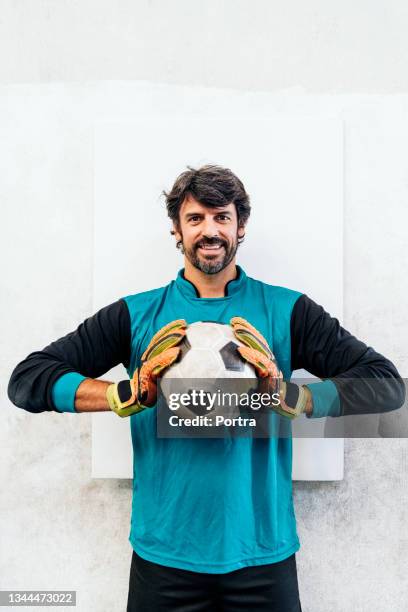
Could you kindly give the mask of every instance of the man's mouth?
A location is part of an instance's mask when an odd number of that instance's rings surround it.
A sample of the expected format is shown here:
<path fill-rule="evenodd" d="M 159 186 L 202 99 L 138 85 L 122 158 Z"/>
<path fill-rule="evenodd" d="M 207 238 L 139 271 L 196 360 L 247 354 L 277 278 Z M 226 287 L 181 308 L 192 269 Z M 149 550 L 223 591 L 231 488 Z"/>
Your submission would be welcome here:
<path fill-rule="evenodd" d="M 200 245 L 200 247 L 198 248 L 209 250 L 213 250 L 222 248 L 223 245 L 219 244 L 215 244 L 217 245 Z"/>
<path fill-rule="evenodd" d="M 198 245 L 198 249 L 205 252 L 213 252 L 215 253 L 220 251 L 223 247 L 223 245 L 221 244 L 214 244 L 210 245 L 208 244 Z"/>

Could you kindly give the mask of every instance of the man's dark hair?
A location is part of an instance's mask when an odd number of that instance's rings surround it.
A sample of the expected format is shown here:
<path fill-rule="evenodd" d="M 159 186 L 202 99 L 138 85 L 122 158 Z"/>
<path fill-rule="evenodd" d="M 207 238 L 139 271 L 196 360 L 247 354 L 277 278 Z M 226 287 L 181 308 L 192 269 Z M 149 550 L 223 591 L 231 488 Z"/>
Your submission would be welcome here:
<path fill-rule="evenodd" d="M 234 203 L 236 208 L 239 226 L 243 226 L 249 217 L 251 208 L 249 197 L 240 179 L 229 169 L 214 165 L 206 165 L 196 169 L 190 167 L 178 176 L 170 192 L 163 191 L 166 201 L 168 216 L 178 226 L 180 208 L 186 197 L 190 195 L 202 205 L 214 208 Z"/>

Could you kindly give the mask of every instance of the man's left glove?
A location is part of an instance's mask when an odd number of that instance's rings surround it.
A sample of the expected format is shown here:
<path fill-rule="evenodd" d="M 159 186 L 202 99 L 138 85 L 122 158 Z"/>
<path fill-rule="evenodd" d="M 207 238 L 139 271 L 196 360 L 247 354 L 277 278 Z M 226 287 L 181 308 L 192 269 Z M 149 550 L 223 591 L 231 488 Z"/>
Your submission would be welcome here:
<path fill-rule="evenodd" d="M 280 415 L 293 419 L 305 411 L 308 402 L 311 398 L 311 392 L 307 387 L 284 381 L 276 359 L 265 339 L 256 328 L 243 318 L 234 316 L 230 321 L 234 334 L 244 345 L 237 348 L 242 358 L 253 366 L 260 381 L 260 390 L 270 394 L 279 393 L 280 401 L 279 405 L 271 404 L 271 408 Z"/>
<path fill-rule="evenodd" d="M 106 393 L 107 400 L 111 410 L 122 417 L 130 416 L 154 405 L 157 400 L 157 378 L 179 358 L 181 350 L 179 346 L 186 334 L 187 324 L 184 318 L 170 322 L 158 331 L 151 340 L 141 359 L 141 367 L 136 369 L 132 378 L 108 386 Z"/>

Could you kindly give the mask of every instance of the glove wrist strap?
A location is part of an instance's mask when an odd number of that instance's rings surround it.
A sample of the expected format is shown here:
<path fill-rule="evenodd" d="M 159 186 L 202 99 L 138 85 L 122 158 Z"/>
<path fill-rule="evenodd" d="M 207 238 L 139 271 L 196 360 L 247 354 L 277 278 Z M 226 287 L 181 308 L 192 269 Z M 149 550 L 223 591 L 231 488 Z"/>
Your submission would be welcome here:
<path fill-rule="evenodd" d="M 142 411 L 145 407 L 141 405 L 137 399 L 133 381 L 127 379 L 116 384 L 112 384 L 107 387 L 106 398 L 109 406 L 111 410 L 121 416 L 127 416 Z"/>

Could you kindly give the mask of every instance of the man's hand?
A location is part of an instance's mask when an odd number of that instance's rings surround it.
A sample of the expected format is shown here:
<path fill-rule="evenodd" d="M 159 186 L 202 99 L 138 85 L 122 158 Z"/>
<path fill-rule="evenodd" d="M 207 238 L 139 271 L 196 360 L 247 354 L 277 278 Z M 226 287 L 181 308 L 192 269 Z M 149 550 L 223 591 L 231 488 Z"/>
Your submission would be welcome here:
<path fill-rule="evenodd" d="M 311 392 L 307 387 L 284 381 L 276 359 L 266 340 L 255 327 L 243 318 L 234 316 L 230 321 L 234 334 L 244 345 L 237 348 L 242 357 L 253 366 L 260 381 L 260 389 L 271 394 L 279 392 L 280 400 L 280 405 L 271 404 L 272 409 L 279 414 L 292 419 L 298 416 L 303 412 L 312 413 L 312 399 Z"/>
<path fill-rule="evenodd" d="M 122 417 L 126 417 L 137 413 L 155 404 L 157 400 L 157 378 L 179 358 L 181 350 L 179 346 L 186 334 L 187 324 L 183 318 L 172 322 L 163 327 L 154 335 L 141 359 L 142 365 L 134 373 L 132 379 L 122 381 L 116 384 L 112 384 L 107 388 L 106 395 L 109 406 L 115 413 Z"/>

